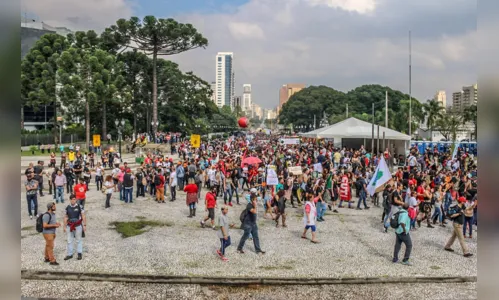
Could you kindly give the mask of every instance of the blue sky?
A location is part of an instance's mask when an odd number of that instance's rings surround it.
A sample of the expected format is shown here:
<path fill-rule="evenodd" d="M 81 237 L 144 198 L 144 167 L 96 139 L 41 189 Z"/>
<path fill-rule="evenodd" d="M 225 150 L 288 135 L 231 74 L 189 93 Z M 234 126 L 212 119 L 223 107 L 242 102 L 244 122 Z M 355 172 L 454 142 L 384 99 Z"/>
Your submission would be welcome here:
<path fill-rule="evenodd" d="M 159 15 L 161 14 L 170 16 L 175 15 L 193 13 L 211 14 L 212 13 L 229 12 L 234 10 L 239 6 L 249 1 L 250 0 L 137 0 L 133 2 L 132 1 L 134 10 L 138 16 L 153 15 Z"/>

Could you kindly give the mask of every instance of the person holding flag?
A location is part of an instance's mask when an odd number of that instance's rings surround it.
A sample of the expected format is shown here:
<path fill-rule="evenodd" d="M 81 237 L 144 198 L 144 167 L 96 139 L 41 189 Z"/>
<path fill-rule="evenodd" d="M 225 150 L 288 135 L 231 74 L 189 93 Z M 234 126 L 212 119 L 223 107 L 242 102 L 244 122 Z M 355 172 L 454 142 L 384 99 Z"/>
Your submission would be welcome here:
<path fill-rule="evenodd" d="M 372 196 L 377 192 L 379 192 L 383 190 L 386 183 L 390 181 L 392 178 L 392 176 L 384 158 L 382 156 L 379 161 L 379 163 L 367 187 L 367 192 Z"/>

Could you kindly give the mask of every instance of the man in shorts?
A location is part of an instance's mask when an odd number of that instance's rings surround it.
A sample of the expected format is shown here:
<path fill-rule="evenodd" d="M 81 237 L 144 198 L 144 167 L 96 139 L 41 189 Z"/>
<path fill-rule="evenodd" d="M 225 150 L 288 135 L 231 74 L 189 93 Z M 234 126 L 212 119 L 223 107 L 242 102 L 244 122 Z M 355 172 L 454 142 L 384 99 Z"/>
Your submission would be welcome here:
<path fill-rule="evenodd" d="M 217 208 L 216 197 L 216 195 L 217 191 L 215 187 L 212 187 L 211 191 L 206 194 L 205 199 L 205 209 L 208 213 L 208 214 L 200 223 L 202 228 L 206 227 L 205 226 L 205 222 L 210 219 L 211 223 L 212 229 L 216 230 L 215 225 L 215 208 Z"/>

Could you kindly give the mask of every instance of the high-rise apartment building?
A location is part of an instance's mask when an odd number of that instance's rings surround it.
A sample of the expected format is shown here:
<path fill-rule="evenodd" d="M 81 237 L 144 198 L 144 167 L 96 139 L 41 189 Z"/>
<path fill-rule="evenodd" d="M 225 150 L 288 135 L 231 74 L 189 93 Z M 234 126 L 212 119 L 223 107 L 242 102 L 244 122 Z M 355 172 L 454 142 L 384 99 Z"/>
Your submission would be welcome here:
<path fill-rule="evenodd" d="M 241 106 L 243 111 L 248 112 L 250 111 L 252 106 L 251 91 L 251 84 L 243 84 L 243 93 L 242 106 Z"/>
<path fill-rule="evenodd" d="M 212 91 L 212 93 L 210 97 L 210 100 L 216 103 L 216 82 L 211 82 L 210 86 Z"/>
<path fill-rule="evenodd" d="M 305 88 L 305 84 L 285 84 L 280 88 L 279 93 L 279 102 L 278 111 L 280 111 L 281 110 L 283 105 L 287 102 L 292 95 L 296 93 Z"/>
<path fill-rule="evenodd" d="M 257 104 L 256 103 L 252 103 L 251 116 L 251 118 L 255 118 L 262 119 L 263 117 L 263 109 Z"/>
<path fill-rule="evenodd" d="M 466 108 L 472 105 L 477 103 L 478 99 L 478 91 L 477 84 L 473 84 L 475 85 L 463 87 L 461 91 L 453 93 L 452 100 L 453 100 L 452 105 L 452 109 L 455 111 L 462 111 Z"/>
<path fill-rule="evenodd" d="M 216 85 L 215 102 L 218 107 L 221 107 L 225 105 L 233 108 L 234 97 L 235 93 L 234 85 L 235 81 L 234 79 L 233 62 L 233 52 L 218 52 L 216 56 Z"/>
<path fill-rule="evenodd" d="M 447 104 L 446 99 L 446 92 L 442 90 L 438 91 L 437 91 L 433 99 L 434 100 L 438 102 L 443 108 L 446 108 Z"/>
<path fill-rule="evenodd" d="M 242 109 L 242 97 L 240 96 L 235 96 L 234 99 L 232 106 L 233 108 L 234 106 L 234 108 L 238 106 Z"/>

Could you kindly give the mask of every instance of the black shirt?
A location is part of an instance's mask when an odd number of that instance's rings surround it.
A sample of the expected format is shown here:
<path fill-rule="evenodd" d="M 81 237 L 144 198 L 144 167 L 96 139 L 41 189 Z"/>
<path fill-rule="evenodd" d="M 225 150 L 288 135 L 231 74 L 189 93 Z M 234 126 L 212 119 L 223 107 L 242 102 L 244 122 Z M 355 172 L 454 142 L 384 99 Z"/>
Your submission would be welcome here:
<path fill-rule="evenodd" d="M 256 224 L 256 214 L 252 213 L 251 211 L 254 207 L 252 203 L 248 203 L 247 207 L 246 208 L 247 212 L 247 216 L 244 221 L 245 224 L 251 225 Z"/>
<path fill-rule="evenodd" d="M 454 218 L 453 221 L 455 223 L 462 225 L 464 224 L 464 212 L 461 207 L 460 208 L 459 205 L 456 208 L 456 213 L 459 213 L 460 215 Z"/>
<path fill-rule="evenodd" d="M 401 198 L 400 194 L 399 194 L 398 190 L 395 190 L 392 195 L 392 202 L 391 204 L 395 206 L 400 206 L 399 204 L 395 203 L 394 199 L 395 200 L 398 200 L 404 202 Z"/>

